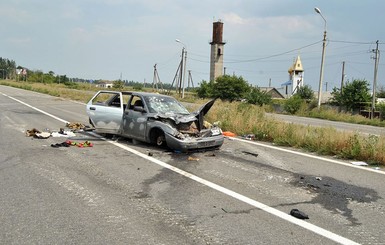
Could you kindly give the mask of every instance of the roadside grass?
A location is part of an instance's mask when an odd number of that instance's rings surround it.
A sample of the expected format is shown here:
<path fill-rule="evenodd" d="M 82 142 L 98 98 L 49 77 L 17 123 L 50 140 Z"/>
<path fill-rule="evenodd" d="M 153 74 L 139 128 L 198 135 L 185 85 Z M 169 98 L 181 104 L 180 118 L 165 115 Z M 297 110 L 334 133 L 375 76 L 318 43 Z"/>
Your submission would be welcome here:
<path fill-rule="evenodd" d="M 255 135 L 255 140 L 273 143 L 274 145 L 292 147 L 315 153 L 322 155 L 333 156 L 337 158 L 364 161 L 370 164 L 385 165 L 385 137 L 372 135 L 366 136 L 361 134 L 350 132 L 342 132 L 330 127 L 314 127 L 281 122 L 265 116 L 265 112 L 266 108 L 240 102 L 229 102 L 217 100 L 213 107 L 206 116 L 206 120 L 212 123 L 215 122 L 219 123 L 223 131 L 230 131 L 240 136 L 251 134 Z M 75 88 L 69 88 L 63 84 L 48 84 L 8 81 L 0 80 L 0 84 L 38 92 L 64 98 L 83 102 L 87 102 L 94 94 L 100 88 L 90 87 L 90 85 L 80 85 Z M 334 115 L 339 113 L 335 111 L 323 110 L 318 112 L 324 116 L 320 118 L 339 121 L 339 117 L 346 118 L 351 117 L 348 122 L 358 123 L 356 122 L 362 119 L 342 113 L 341 115 Z M 188 96 L 186 101 L 196 103 L 189 106 L 189 110 L 194 110 L 208 100 L 199 100 L 199 102 Z"/>
<path fill-rule="evenodd" d="M 367 118 L 361 115 L 352 115 L 351 113 L 345 112 L 340 112 L 339 113 L 337 109 L 326 108 L 322 108 L 319 110 L 315 108 L 311 110 L 300 110 L 296 115 L 300 116 L 316 118 L 329 120 L 333 121 L 337 121 L 350 123 L 366 125 L 377 126 L 385 127 L 385 121 L 383 120 L 377 119 L 379 118 L 371 119 Z"/>
<path fill-rule="evenodd" d="M 3 85 L 37 92 L 46 94 L 57 97 L 60 97 L 77 101 L 86 102 L 95 94 L 93 93 L 99 89 L 89 85 L 83 84 L 85 85 L 79 85 L 74 88 L 70 88 L 64 84 L 49 84 L 39 83 L 19 82 L 8 80 L 0 80 L 0 84 Z"/>
<path fill-rule="evenodd" d="M 265 116 L 265 110 L 257 106 L 244 103 L 232 103 L 221 101 L 217 101 L 209 112 L 206 119 L 211 122 L 219 122 L 223 131 L 230 131 L 240 136 L 244 136 L 248 134 L 253 134 L 256 140 L 270 142 L 275 145 L 282 146 L 293 147 L 322 155 L 332 156 L 337 158 L 344 159 L 364 161 L 373 165 L 377 164 L 385 165 L 385 137 L 372 135 L 367 136 L 352 132 L 338 131 L 331 127 L 316 127 L 280 122 Z"/>

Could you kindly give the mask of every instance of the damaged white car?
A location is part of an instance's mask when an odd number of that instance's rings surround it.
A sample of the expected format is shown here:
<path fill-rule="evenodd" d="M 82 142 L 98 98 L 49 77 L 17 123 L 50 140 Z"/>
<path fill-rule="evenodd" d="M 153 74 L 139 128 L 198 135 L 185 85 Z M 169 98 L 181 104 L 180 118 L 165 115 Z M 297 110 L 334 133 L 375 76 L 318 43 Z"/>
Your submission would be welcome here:
<path fill-rule="evenodd" d="M 205 148 L 219 148 L 223 143 L 224 139 L 221 129 L 217 126 L 205 122 L 203 118 L 215 102 L 215 99 L 208 102 L 195 112 L 191 113 L 180 103 L 175 98 L 168 96 L 154 93 L 106 91 L 103 90 L 96 93 L 87 104 L 86 107 L 90 122 L 95 128 L 96 132 L 101 133 L 118 135 L 137 140 L 161 146 L 166 146 L 174 150 L 178 150 L 184 152 Z"/>

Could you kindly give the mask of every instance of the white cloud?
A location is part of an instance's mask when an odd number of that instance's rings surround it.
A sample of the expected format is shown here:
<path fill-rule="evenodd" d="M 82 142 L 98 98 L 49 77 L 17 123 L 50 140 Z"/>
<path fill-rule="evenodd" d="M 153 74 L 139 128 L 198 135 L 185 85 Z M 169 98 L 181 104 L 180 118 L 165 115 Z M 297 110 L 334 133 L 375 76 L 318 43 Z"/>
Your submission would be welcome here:
<path fill-rule="evenodd" d="M 224 36 L 228 41 L 235 40 L 240 44 L 253 46 L 254 43 L 264 44 L 264 43 L 272 45 L 282 43 L 289 43 L 303 39 L 314 33 L 314 25 L 308 20 L 313 20 L 307 16 L 279 16 L 259 17 L 257 16 L 245 18 L 235 13 L 231 12 L 223 15 L 224 27 Z M 297 47 L 298 45 L 293 46 Z"/>
<path fill-rule="evenodd" d="M 238 24 L 242 25 L 247 24 L 248 20 L 243 18 L 240 16 L 234 13 L 226 13 L 228 14 L 224 14 L 224 19 L 223 17 L 224 22 L 231 24 Z"/>

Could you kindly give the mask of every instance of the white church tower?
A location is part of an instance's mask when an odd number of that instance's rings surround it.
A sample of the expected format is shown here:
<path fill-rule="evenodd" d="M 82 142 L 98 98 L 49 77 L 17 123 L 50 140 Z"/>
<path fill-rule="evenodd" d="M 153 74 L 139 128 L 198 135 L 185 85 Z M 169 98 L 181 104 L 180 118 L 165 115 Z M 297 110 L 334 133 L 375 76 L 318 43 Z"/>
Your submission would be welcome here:
<path fill-rule="evenodd" d="M 298 89 L 303 86 L 304 82 L 303 78 L 304 76 L 304 71 L 301 60 L 299 55 L 298 55 L 294 62 L 290 67 L 288 71 L 289 75 L 289 81 L 291 81 L 291 84 L 288 84 L 287 91 L 287 93 L 289 97 L 297 93 Z"/>
<path fill-rule="evenodd" d="M 210 81 L 213 81 L 218 77 L 223 75 L 223 58 L 224 48 L 225 42 L 223 42 L 223 24 L 219 19 L 218 21 L 213 23 L 213 31 L 212 40 L 210 43 L 211 47 L 210 66 Z"/>

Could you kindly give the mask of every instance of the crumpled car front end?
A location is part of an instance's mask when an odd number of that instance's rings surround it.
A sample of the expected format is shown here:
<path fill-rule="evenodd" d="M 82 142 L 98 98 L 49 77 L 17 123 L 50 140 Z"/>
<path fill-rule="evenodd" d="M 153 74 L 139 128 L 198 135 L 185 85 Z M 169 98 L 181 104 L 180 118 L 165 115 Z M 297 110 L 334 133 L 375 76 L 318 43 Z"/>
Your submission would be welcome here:
<path fill-rule="evenodd" d="M 217 126 L 213 126 L 207 123 L 204 123 L 211 126 L 205 127 L 199 131 L 194 125 L 194 121 L 188 128 L 186 124 L 181 125 L 177 125 L 176 130 L 172 133 L 165 133 L 165 137 L 167 145 L 169 148 L 177 150 L 184 152 L 192 150 L 207 148 L 218 148 L 223 145 L 224 139 L 221 129 Z"/>
<path fill-rule="evenodd" d="M 203 118 L 215 102 L 215 98 L 204 105 L 195 112 L 188 114 L 157 114 L 153 117 L 157 122 L 161 121 L 167 129 L 163 129 L 167 146 L 172 149 L 184 152 L 194 150 L 206 148 L 218 148 L 223 144 L 224 140 L 222 133 L 222 131 L 218 125 L 213 125 L 203 120 Z"/>
<path fill-rule="evenodd" d="M 207 148 L 219 148 L 223 143 L 224 139 L 222 135 L 213 136 L 209 138 L 191 138 L 179 139 L 171 135 L 166 133 L 165 136 L 167 144 L 168 147 L 175 150 L 179 150 L 182 152 Z"/>

